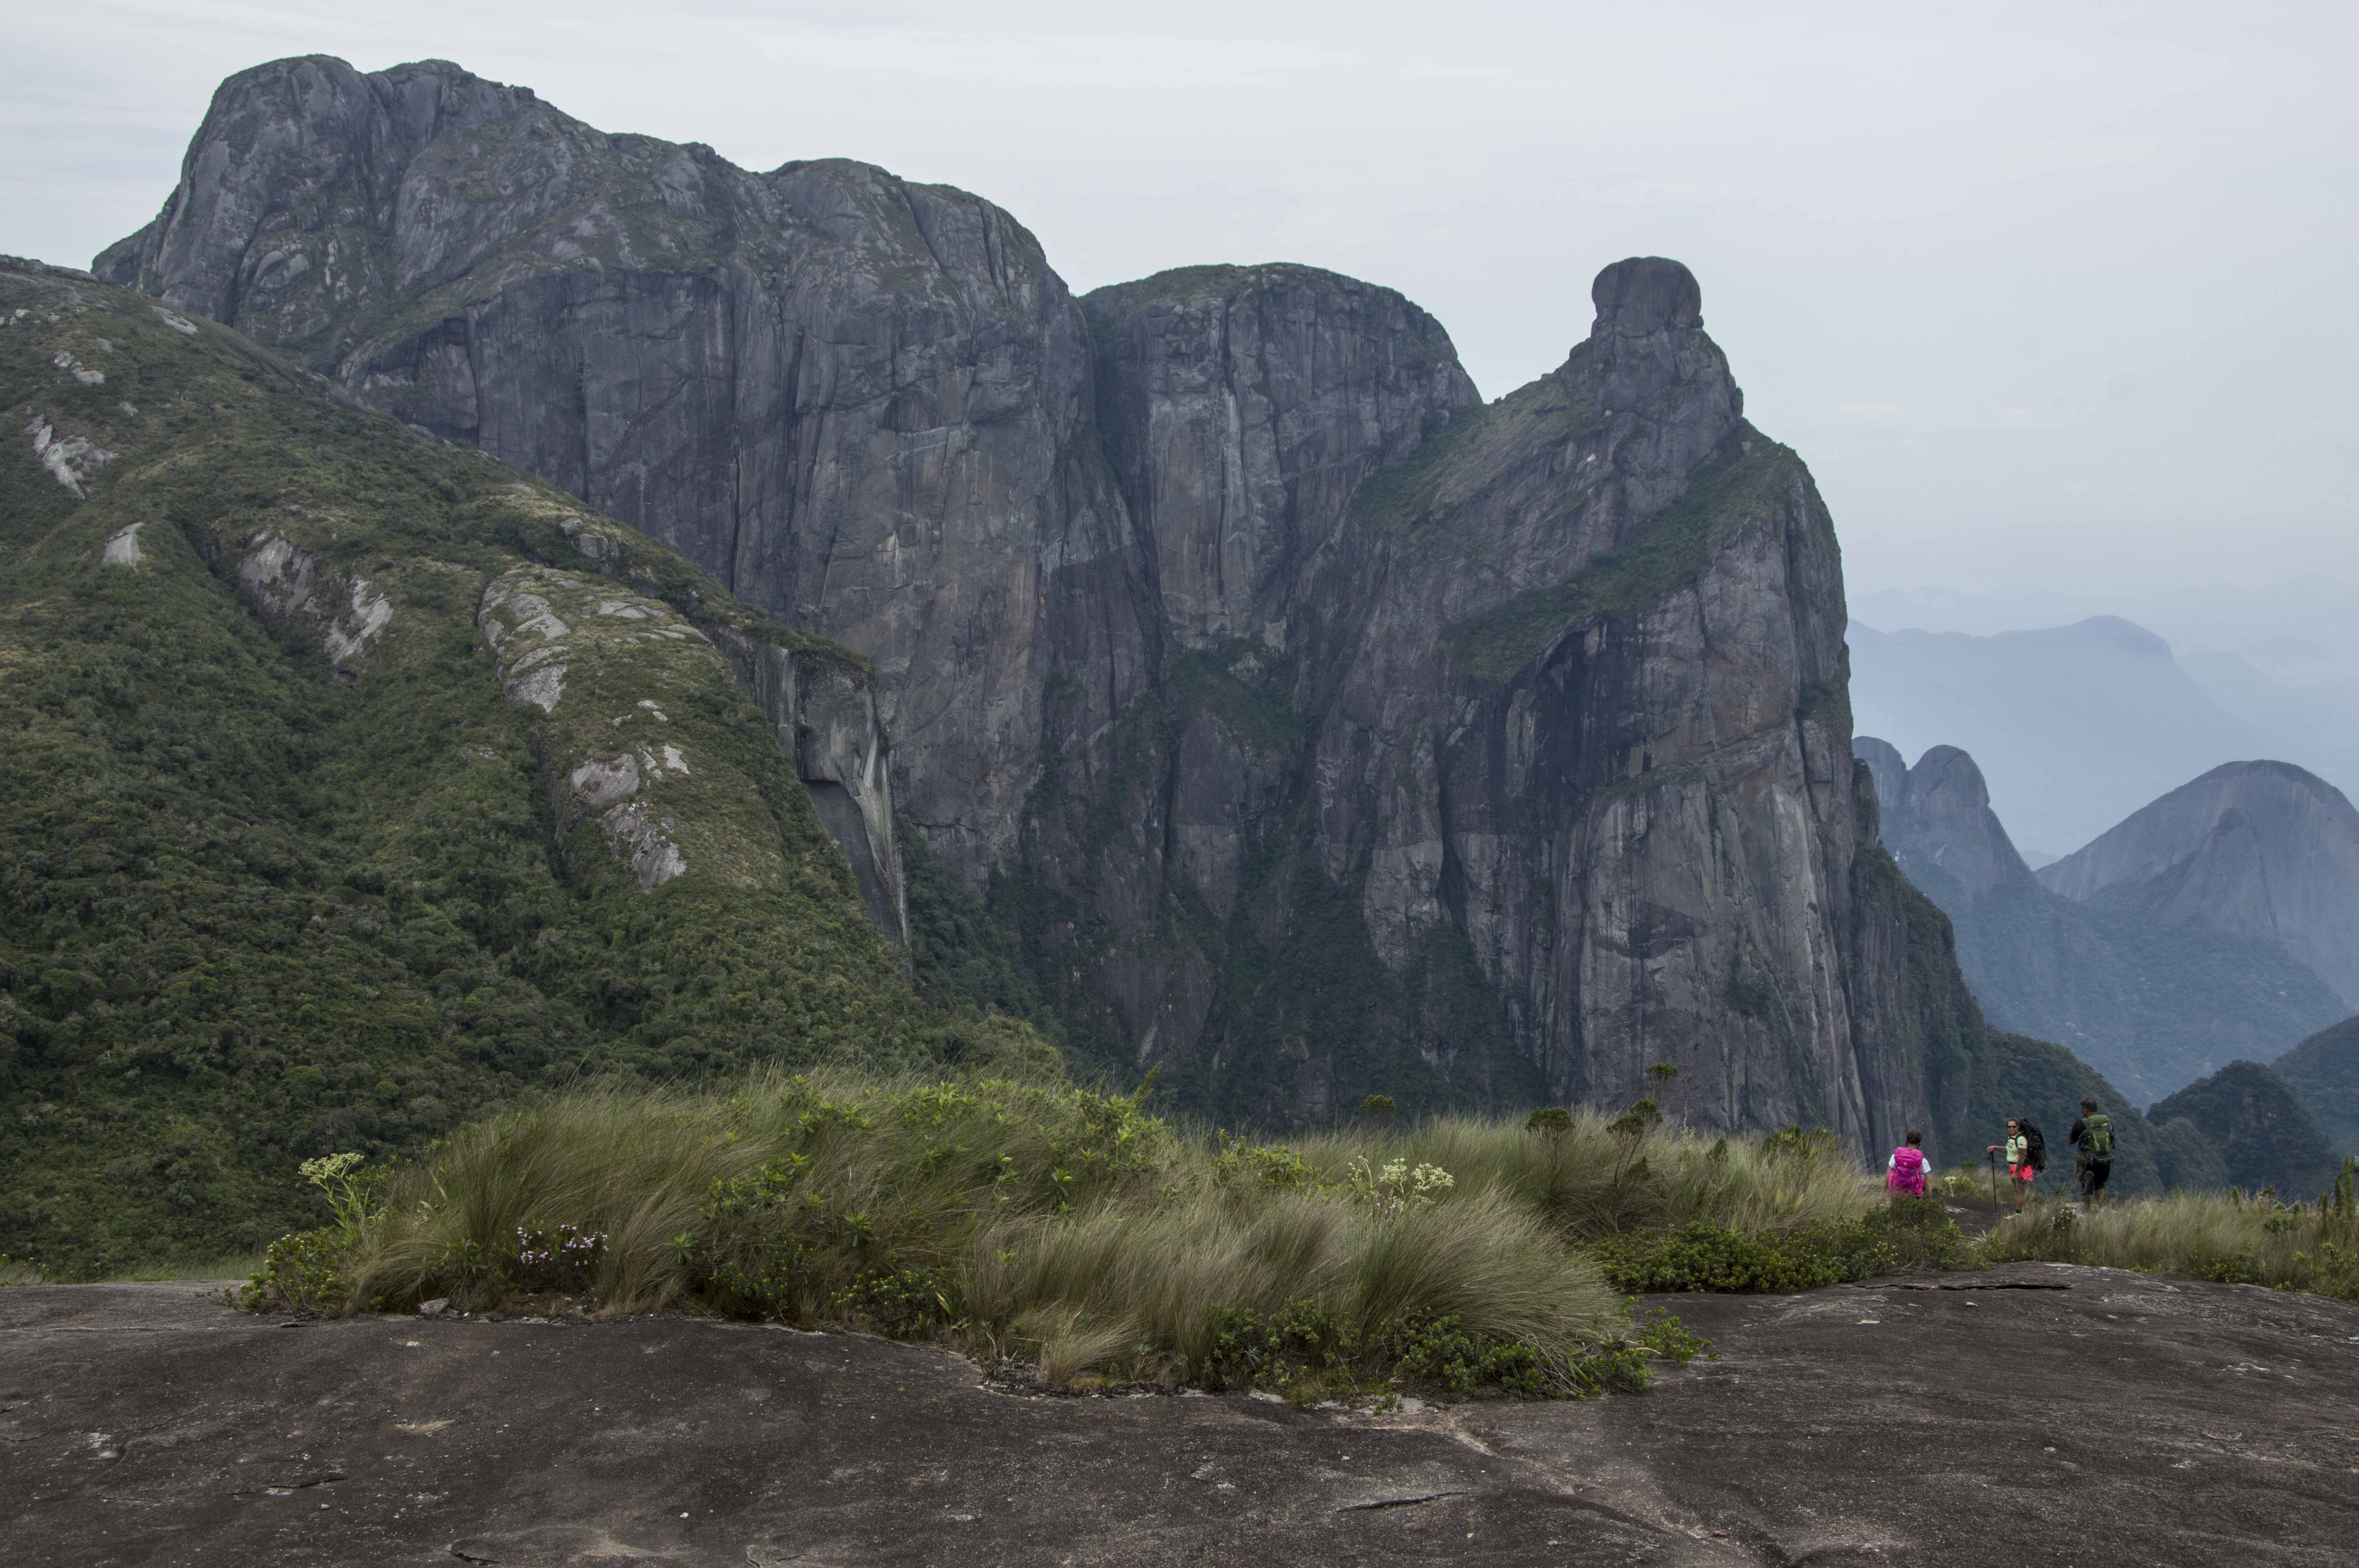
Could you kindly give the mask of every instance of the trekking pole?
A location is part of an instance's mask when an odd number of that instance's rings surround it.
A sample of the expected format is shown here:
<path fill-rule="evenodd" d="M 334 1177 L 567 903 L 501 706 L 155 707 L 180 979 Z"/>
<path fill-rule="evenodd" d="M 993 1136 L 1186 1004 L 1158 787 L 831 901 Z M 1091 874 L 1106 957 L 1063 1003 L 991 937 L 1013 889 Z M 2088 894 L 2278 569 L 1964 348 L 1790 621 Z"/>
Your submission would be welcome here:
<path fill-rule="evenodd" d="M 1990 1165 L 1992 1190 L 1992 1200 L 1995 1205 L 1999 1201 L 1995 1179 L 1995 1163 L 1996 1156 L 1995 1152 L 1986 1152 L 1986 1158 Z"/>

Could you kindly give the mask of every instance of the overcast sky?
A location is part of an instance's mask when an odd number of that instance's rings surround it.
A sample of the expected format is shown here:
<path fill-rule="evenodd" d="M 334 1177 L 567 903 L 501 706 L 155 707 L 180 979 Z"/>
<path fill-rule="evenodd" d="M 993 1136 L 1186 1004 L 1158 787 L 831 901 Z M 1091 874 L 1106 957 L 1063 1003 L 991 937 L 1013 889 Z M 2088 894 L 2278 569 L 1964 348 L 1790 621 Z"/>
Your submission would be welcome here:
<path fill-rule="evenodd" d="M 1323 4 L 237 4 L 82 0 L 20 16 L 0 61 L 0 249 L 76 265 L 155 214 L 219 78 L 283 54 L 332 52 L 368 70 L 430 55 L 522 85 L 598 127 L 706 142 L 746 168 L 840 154 L 987 195 L 1031 227 L 1076 290 L 1187 263 L 1292 259 L 1397 287 L 1442 319 L 1487 397 L 1551 369 L 1586 329 L 1596 268 L 1633 253 L 1677 255 L 1701 279 L 1708 327 L 1730 354 L 1756 424 L 1808 458 L 1835 513 L 1855 593 L 1930 586 L 2136 602 L 2225 579 L 2258 585 L 2359 579 L 2359 254 L 2358 7 L 2347 5 L 2036 5 Z"/>

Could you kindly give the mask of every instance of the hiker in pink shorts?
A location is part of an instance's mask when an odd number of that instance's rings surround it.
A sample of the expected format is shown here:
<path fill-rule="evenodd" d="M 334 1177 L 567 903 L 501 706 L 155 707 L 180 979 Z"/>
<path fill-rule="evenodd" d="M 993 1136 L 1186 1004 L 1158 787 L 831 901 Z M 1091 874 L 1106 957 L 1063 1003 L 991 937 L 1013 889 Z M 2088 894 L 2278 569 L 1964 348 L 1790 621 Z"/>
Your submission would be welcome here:
<path fill-rule="evenodd" d="M 1927 1195 L 1927 1162 L 1921 1148 L 1922 1133 L 1911 1130 L 1907 1135 L 1905 1142 L 1895 1150 L 1888 1162 L 1886 1184 L 1890 1193 L 1897 1196 L 1902 1195 L 1922 1197 Z"/>

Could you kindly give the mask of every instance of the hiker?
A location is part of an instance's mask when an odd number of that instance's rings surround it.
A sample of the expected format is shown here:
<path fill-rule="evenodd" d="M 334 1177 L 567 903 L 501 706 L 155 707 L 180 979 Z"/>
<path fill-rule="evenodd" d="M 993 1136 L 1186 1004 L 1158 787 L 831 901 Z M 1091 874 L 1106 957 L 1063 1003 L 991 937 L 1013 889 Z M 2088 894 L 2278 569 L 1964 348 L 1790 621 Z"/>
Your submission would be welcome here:
<path fill-rule="evenodd" d="M 2038 1173 L 2033 1156 L 2032 1125 L 2021 1118 L 2007 1119 L 2006 1144 L 1986 1146 L 1986 1154 L 2004 1154 L 2014 1193 L 2015 1212 L 2023 1213 L 2030 1198 Z"/>
<path fill-rule="evenodd" d="M 1895 1149 L 1887 1164 L 1887 1188 L 1896 1197 L 1902 1195 L 1922 1197 L 1927 1195 L 1927 1162 L 1921 1148 L 1922 1133 L 1910 1130 L 1902 1145 Z"/>
<path fill-rule="evenodd" d="M 2104 1192 L 2109 1177 L 2114 1151 L 2114 1134 L 2109 1117 L 2100 1110 L 2093 1098 L 2081 1101 L 2082 1115 L 2068 1131 L 2068 1142 L 2077 1148 L 2076 1166 L 2084 1210 L 2104 1205 Z"/>

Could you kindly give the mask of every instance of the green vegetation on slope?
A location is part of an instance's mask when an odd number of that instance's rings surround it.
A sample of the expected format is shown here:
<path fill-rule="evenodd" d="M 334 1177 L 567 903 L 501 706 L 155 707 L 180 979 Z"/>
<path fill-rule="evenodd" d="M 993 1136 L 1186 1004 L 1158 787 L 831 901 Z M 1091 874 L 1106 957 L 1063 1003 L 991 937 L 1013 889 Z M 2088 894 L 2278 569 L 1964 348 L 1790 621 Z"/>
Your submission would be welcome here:
<path fill-rule="evenodd" d="M 2335 1148 L 2345 1152 L 2359 1152 L 2359 1017 L 2354 1017 L 2314 1034 L 2278 1058 L 2273 1066 L 2316 1118 Z"/>
<path fill-rule="evenodd" d="M 943 1020 L 911 996 L 770 729 L 686 616 L 771 635 L 693 567 L 598 518 L 613 583 L 583 567 L 579 505 L 497 465 L 331 402 L 316 381 L 215 325 L 182 320 L 143 297 L 20 265 L 0 268 L 0 372 L 8 414 L 0 462 L 0 1250 L 72 1277 L 150 1259 L 253 1250 L 300 1217 L 283 1174 L 306 1155 L 408 1151 L 500 1104 L 593 1071 L 660 1078 L 773 1059 L 919 1063 L 1010 1043 Z M 588 609 L 552 710 L 508 699 L 475 616 L 487 584 L 536 572 Z M 644 892 L 611 820 L 594 816 L 568 772 L 596 753 L 639 758 L 646 827 L 687 854 L 679 873 Z"/>
<path fill-rule="evenodd" d="M 2166 1132 L 2183 1124 L 2196 1130 L 2198 1142 L 2219 1162 L 2220 1174 L 2201 1185 L 2231 1185 L 2249 1191 L 2267 1188 L 2288 1199 L 2312 1197 L 2331 1187 L 2339 1167 L 2323 1130 L 2284 1077 L 2259 1063 L 2238 1061 L 2149 1107 L 2148 1121 Z"/>
<path fill-rule="evenodd" d="M 1627 617 L 1642 614 L 1709 568 L 1713 551 L 1745 526 L 1783 508 L 1808 476 L 1796 454 L 1743 424 L 1723 450 L 1698 470 L 1685 491 L 1613 548 L 1593 559 L 1568 582 L 1519 594 L 1498 607 L 1453 624 L 1443 633 L 1442 644 L 1451 656 L 1485 681 L 1505 681 L 1544 653 L 1566 633 L 1591 616 Z"/>

